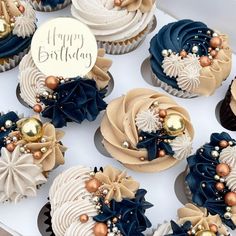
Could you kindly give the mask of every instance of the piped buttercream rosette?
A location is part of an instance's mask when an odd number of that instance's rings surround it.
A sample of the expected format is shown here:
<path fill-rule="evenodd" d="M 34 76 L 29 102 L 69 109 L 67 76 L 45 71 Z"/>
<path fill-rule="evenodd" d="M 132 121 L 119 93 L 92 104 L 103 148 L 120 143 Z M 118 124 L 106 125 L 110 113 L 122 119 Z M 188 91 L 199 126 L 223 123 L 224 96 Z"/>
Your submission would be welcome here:
<path fill-rule="evenodd" d="M 103 142 L 104 146 L 110 155 L 122 163 L 127 167 L 139 171 L 147 172 L 160 171 L 169 168 L 177 163 L 181 160 L 187 158 L 191 152 L 192 146 L 192 141 L 194 133 L 188 112 L 177 104 L 173 99 L 165 95 L 149 89 L 135 89 L 130 91 L 125 95 L 116 99 L 109 103 L 104 117 L 101 124 L 101 131 L 103 138 Z"/>
<path fill-rule="evenodd" d="M 202 236 L 206 235 L 213 236 L 221 235 L 224 236 L 228 236 L 229 234 L 228 230 L 223 224 L 219 215 L 212 215 L 208 213 L 207 209 L 203 208 L 199 208 L 192 204 L 187 204 L 178 210 L 178 218 L 176 222 L 172 221 L 170 223 L 166 223 L 159 225 L 157 229 L 152 236 L 186 236 L 190 235 L 195 236 Z"/>
<path fill-rule="evenodd" d="M 60 141 L 64 134 L 62 131 L 56 131 L 54 126 L 48 123 L 42 124 L 39 118 L 35 117 L 27 118 L 21 118 L 14 112 L 9 112 L 0 116 L 0 123 L 1 127 L 0 132 L 0 146 L 1 150 L 0 163 L 0 202 L 10 201 L 15 203 L 26 197 L 36 196 L 36 191 L 39 186 L 47 181 L 47 177 L 49 172 L 59 165 L 64 164 L 64 153 L 66 149 Z"/>
<path fill-rule="evenodd" d="M 108 71 L 112 63 L 111 60 L 104 57 L 105 53 L 104 49 L 99 49 L 97 59 L 95 64 L 91 71 L 83 78 L 79 77 L 73 78 L 66 78 L 51 76 L 46 76 L 38 69 L 33 60 L 30 52 L 25 56 L 20 64 L 19 84 L 20 92 L 20 96 L 27 105 L 34 109 L 35 112 L 40 113 L 45 117 L 51 119 L 54 126 L 57 127 L 63 127 L 69 122 L 73 121 L 79 123 L 86 119 L 92 121 L 96 118 L 100 111 L 106 109 L 106 104 L 103 99 L 107 91 L 108 84 L 111 78 Z"/>
<path fill-rule="evenodd" d="M 145 215 L 145 211 L 152 206 L 145 199 L 146 190 L 139 188 L 139 183 L 131 177 L 127 175 L 126 171 L 121 171 L 115 168 L 108 166 L 99 170 L 96 167 L 93 172 L 89 167 L 77 166 L 69 169 L 58 176 L 54 181 L 49 192 L 49 198 L 51 207 L 49 219 L 43 222 L 52 222 L 48 226 L 56 236 L 79 236 L 77 235 L 92 236 L 109 235 L 118 236 L 143 235 L 143 231 L 150 227 L 151 223 Z"/>
<path fill-rule="evenodd" d="M 227 78 L 231 70 L 232 58 L 232 52 L 230 48 L 227 35 L 216 32 L 209 28 L 203 23 L 190 20 L 181 20 L 165 26 L 154 36 L 150 43 L 151 65 L 154 81 L 155 82 L 162 87 L 172 94 L 178 96 L 188 96 L 190 97 L 204 95 L 208 96 L 213 94 L 217 88 L 221 86 L 222 82 Z"/>
<path fill-rule="evenodd" d="M 230 137 L 230 135 L 224 132 L 222 133 L 213 133 L 211 136 L 210 142 L 204 145 L 192 156 L 188 157 L 188 173 L 186 177 L 186 183 L 190 190 L 192 197 L 192 201 L 196 204 L 207 209 L 213 215 L 217 214 L 221 217 L 222 221 L 232 229 L 236 229 L 236 174 L 235 176 L 236 170 L 236 141 Z"/>

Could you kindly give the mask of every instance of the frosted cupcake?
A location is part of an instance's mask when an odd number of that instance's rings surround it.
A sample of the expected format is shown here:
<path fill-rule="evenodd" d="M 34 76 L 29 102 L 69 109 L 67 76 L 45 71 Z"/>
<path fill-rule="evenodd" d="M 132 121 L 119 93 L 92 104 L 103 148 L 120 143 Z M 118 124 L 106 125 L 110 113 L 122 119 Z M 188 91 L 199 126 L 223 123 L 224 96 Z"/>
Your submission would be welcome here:
<path fill-rule="evenodd" d="M 236 228 L 236 177 L 236 141 L 229 136 L 228 134 L 223 132 L 224 133 L 213 133 L 211 136 L 210 142 L 204 145 L 192 156 L 188 157 L 188 169 L 186 179 L 187 195 L 193 202 L 199 206 L 204 207 L 213 215 L 218 214 L 224 223 L 232 229 Z"/>
<path fill-rule="evenodd" d="M 130 91 L 125 95 L 116 99 L 109 103 L 104 117 L 101 124 L 101 131 L 103 138 L 103 143 L 105 148 L 113 158 L 119 161 L 127 167 L 136 171 L 149 172 L 161 171 L 169 168 L 175 165 L 182 160 L 188 157 L 191 152 L 192 144 L 194 133 L 188 112 L 177 104 L 173 99 L 165 95 L 149 89 L 135 89 Z"/>
<path fill-rule="evenodd" d="M 220 119 L 222 126 L 223 126 L 227 129 L 234 131 L 236 131 L 236 79 L 234 79 L 229 87 L 229 88 L 221 105 L 220 110 Z"/>
<path fill-rule="evenodd" d="M 36 28 L 36 20 L 35 13 L 31 6 L 27 2 L 23 1 L 15 0 L 2 0 L 0 7 L 0 72 L 5 72 L 3 71 L 9 70 L 17 66 L 23 56 L 27 53 L 30 46 L 31 40 Z"/>
<path fill-rule="evenodd" d="M 67 122 L 75 122 L 80 123 L 86 119 L 90 121 L 94 121 L 99 113 L 106 108 L 106 102 L 103 100 L 107 91 L 107 87 L 111 77 L 108 71 L 112 63 L 111 60 L 104 57 L 105 53 L 104 49 L 98 49 L 98 56 L 95 64 L 91 71 L 83 78 L 79 77 L 73 78 L 67 78 L 52 76 L 45 76 L 36 66 L 33 60 L 30 52 L 25 56 L 20 64 L 19 71 L 20 69 L 19 80 L 20 96 L 24 102 L 36 112 L 41 113 L 43 117 L 49 118 L 55 127 L 61 127 L 66 126 Z"/>
<path fill-rule="evenodd" d="M 71 2 L 71 0 L 30 0 L 30 2 L 34 9 L 38 11 L 46 12 L 50 12 L 60 10 L 68 6 Z"/>
<path fill-rule="evenodd" d="M 152 38 L 149 51 L 151 55 L 150 60 L 151 67 L 153 74 L 153 81 L 154 85 L 159 86 L 171 94 L 179 97 L 188 98 L 202 95 L 207 96 L 212 95 L 215 91 L 230 74 L 232 61 L 232 52 L 229 46 L 227 35 L 217 33 L 201 22 L 197 22 L 190 20 L 181 20 L 165 26 Z"/>
<path fill-rule="evenodd" d="M 179 209 L 177 213 L 178 217 L 177 224 L 173 221 L 170 223 L 166 223 L 159 225 L 157 229 L 152 236 L 190 236 L 188 235 L 197 236 L 205 236 L 203 235 L 212 236 L 218 236 L 216 235 L 228 236 L 229 232 L 223 224 L 219 215 L 214 215 L 209 214 L 205 208 L 199 208 L 191 204 L 186 204 L 185 206 Z"/>
<path fill-rule="evenodd" d="M 155 1 L 153 0 L 104 0 L 106 1 L 98 0 L 72 0 L 72 7 L 71 11 L 73 16 L 89 26 L 98 41 L 98 46 L 105 48 L 107 53 L 114 54 L 120 54 L 127 53 L 135 49 L 145 38 L 152 28 L 154 16 L 154 12 L 156 8 Z"/>
<path fill-rule="evenodd" d="M 10 112 L 0 116 L 0 124 L 1 128 L 0 137 L 0 146 L 1 150 L 0 163 L 0 202 L 18 202 L 23 198 L 35 196 L 40 185 L 46 183 L 49 172 L 59 165 L 64 164 L 64 153 L 67 149 L 59 142 L 64 135 L 63 131 L 56 131 L 54 125 L 47 123 L 43 124 L 37 117 L 25 118 L 21 118 L 14 112 Z"/>
<path fill-rule="evenodd" d="M 121 171 L 110 166 L 108 166 L 103 169 L 92 171 L 88 168 L 80 166 L 73 167 L 62 173 L 54 180 L 49 192 L 49 198 L 50 202 L 47 206 L 48 209 L 45 214 L 46 222 L 39 214 L 39 221 L 45 222 L 48 227 L 43 231 L 39 228 L 43 236 L 46 232 L 52 232 L 55 236 L 76 236 L 80 235 L 89 236 L 106 236 L 110 235 L 117 236 L 130 236 L 137 235 L 144 236 L 143 232 L 152 225 L 145 215 L 146 210 L 153 206 L 145 200 L 146 190 L 139 188 L 139 183 L 131 177 L 127 175 L 126 171 Z"/>

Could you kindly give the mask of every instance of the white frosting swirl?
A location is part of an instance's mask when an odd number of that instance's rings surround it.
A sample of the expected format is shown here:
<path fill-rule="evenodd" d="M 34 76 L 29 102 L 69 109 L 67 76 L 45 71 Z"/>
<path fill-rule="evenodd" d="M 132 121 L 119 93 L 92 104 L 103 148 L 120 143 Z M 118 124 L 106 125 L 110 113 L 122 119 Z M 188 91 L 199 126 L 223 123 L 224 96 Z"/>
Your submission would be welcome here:
<path fill-rule="evenodd" d="M 22 154 L 19 149 L 21 147 L 17 146 L 11 154 L 6 148 L 1 148 L 0 169 L 0 202 L 8 201 L 12 201 L 16 203 L 24 197 L 32 196 L 36 196 L 37 185 L 45 183 L 48 180 L 43 176 L 42 172 L 42 168 L 38 165 L 34 164 L 34 159 L 32 154 Z"/>
<path fill-rule="evenodd" d="M 219 161 L 222 163 L 224 163 L 230 166 L 231 169 L 235 167 L 236 167 L 236 146 L 229 146 L 227 147 L 221 151 L 219 158 Z"/>
<path fill-rule="evenodd" d="M 151 21 L 153 17 L 156 6 L 153 4 L 152 8 L 148 13 L 143 13 L 139 10 L 134 11 L 130 12 L 125 8 L 119 8 L 114 5 L 114 0 L 89 0 L 91 1 L 83 0 L 72 0 L 73 4 L 71 10 L 73 16 L 78 19 L 85 24 L 91 29 L 97 40 L 102 41 L 111 41 L 109 42 L 118 41 L 124 41 L 133 37 L 134 37 L 144 30 Z"/>
<path fill-rule="evenodd" d="M 50 189 L 49 195 L 50 199 L 51 206 L 52 226 L 53 231 L 56 236 L 79 236 L 77 235 L 85 236 L 89 236 L 93 235 L 93 228 L 96 222 L 92 218 L 97 215 L 97 211 L 92 201 L 92 194 L 87 191 L 85 187 L 85 181 L 90 179 L 90 169 L 81 166 L 77 166 L 69 169 L 58 176 L 54 181 Z M 86 214 L 89 218 L 87 222 L 85 223 L 80 222 L 80 215 Z"/>
<path fill-rule="evenodd" d="M 50 93 L 50 89 L 47 88 L 45 84 L 45 76 L 44 74 L 40 72 L 34 63 L 30 52 L 25 56 L 24 56 L 20 64 L 19 70 L 20 72 L 19 76 L 21 97 L 29 106 L 33 107 L 36 103 L 36 96 L 37 94 L 41 94 L 45 91 L 49 91 Z M 42 107 L 44 107 L 43 103 L 42 105 L 41 103 Z"/>
<path fill-rule="evenodd" d="M 175 158 L 178 160 L 186 159 L 191 153 L 192 149 L 192 143 L 191 138 L 187 132 L 185 134 L 178 136 L 171 142 L 171 146 L 173 151 L 175 152 L 173 156 Z"/>
<path fill-rule="evenodd" d="M 227 187 L 228 187 L 231 191 L 236 192 L 236 168 L 232 168 L 234 169 L 231 169 L 230 174 L 225 178 Z"/>
<path fill-rule="evenodd" d="M 27 2 L 21 2 L 25 9 L 24 13 L 21 15 L 16 17 L 15 20 L 13 32 L 13 34 L 23 38 L 31 36 L 35 32 L 36 28 L 36 18 L 35 13 L 31 5 Z"/>

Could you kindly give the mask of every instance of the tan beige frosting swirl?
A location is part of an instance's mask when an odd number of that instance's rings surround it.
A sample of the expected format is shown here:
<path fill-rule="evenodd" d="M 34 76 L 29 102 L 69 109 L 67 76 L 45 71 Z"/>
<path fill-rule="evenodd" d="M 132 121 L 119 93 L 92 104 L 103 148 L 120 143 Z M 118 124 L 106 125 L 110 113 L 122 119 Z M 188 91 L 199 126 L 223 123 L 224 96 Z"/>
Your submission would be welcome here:
<path fill-rule="evenodd" d="M 126 7 L 128 11 L 135 11 L 139 9 L 142 13 L 144 13 L 150 11 L 154 3 L 154 1 L 152 0 L 122 0 L 121 8 L 122 7 Z"/>
<path fill-rule="evenodd" d="M 28 149 L 33 153 L 42 149 L 40 148 L 47 147 L 47 151 L 41 155 L 43 157 L 38 160 L 34 159 L 34 163 L 37 164 L 41 164 L 42 166 L 43 171 L 47 172 L 60 165 L 64 164 L 64 152 L 68 149 L 60 143 L 60 141 L 64 135 L 63 131 L 56 130 L 54 126 L 50 123 L 46 123 L 44 124 L 43 125 L 43 136 L 41 140 L 46 140 L 43 142 L 26 142 L 25 140 L 21 140 L 17 142 L 17 145 L 24 146 Z M 9 136 L 14 136 L 16 132 L 12 132 Z"/>
<path fill-rule="evenodd" d="M 0 6 L 0 15 L 4 16 L 4 18 L 9 25 L 11 23 L 10 18 L 13 16 L 17 17 L 21 15 L 22 14 L 19 10 L 17 6 L 14 2 L 15 1 L 9 0 L 5 0 L 7 1 L 1 1 Z M 20 1 L 17 0 L 16 2 L 19 4 L 20 4 Z"/>
<path fill-rule="evenodd" d="M 101 132 L 103 136 L 103 143 L 106 149 L 110 154 L 114 158 L 121 162 L 127 167 L 137 171 L 148 172 L 160 171 L 169 168 L 179 162 L 177 159 L 167 156 L 150 161 L 147 160 L 141 161 L 140 158 L 147 158 L 147 151 L 144 149 L 137 149 L 138 138 L 138 132 L 135 123 L 135 116 L 140 112 L 149 109 L 152 104 L 157 101 L 160 109 L 166 109 L 168 114 L 178 113 L 184 118 L 186 125 L 186 129 L 192 141 L 194 133 L 193 128 L 190 122 L 190 118 L 188 112 L 177 104 L 173 99 L 165 95 L 149 89 L 140 88 L 129 91 L 127 94 L 112 101 L 108 106 L 101 124 Z M 124 141 L 128 141 L 131 147 L 127 148 L 123 147 L 122 144 Z"/>
<path fill-rule="evenodd" d="M 131 199 L 135 197 L 135 193 L 139 188 L 139 183 L 132 178 L 133 177 L 127 176 L 127 175 L 126 171 L 121 171 L 111 166 L 106 166 L 108 167 L 105 167 L 103 172 L 97 172 L 95 176 L 95 178 L 99 180 L 102 184 L 100 188 L 101 189 L 106 189 L 108 190 L 108 194 L 106 195 L 106 199 L 110 201 L 110 200 L 114 199 L 115 201 L 120 202 L 125 198 Z"/>
<path fill-rule="evenodd" d="M 236 80 L 235 78 L 231 85 L 231 98 L 230 107 L 235 116 L 236 116 Z"/>
<path fill-rule="evenodd" d="M 221 86 L 222 82 L 228 77 L 231 71 L 232 63 L 232 51 L 230 47 L 229 48 L 228 36 L 221 34 L 219 36 L 222 40 L 222 47 L 219 51 L 217 55 L 210 66 L 204 67 L 200 70 L 200 75 L 199 80 L 200 82 L 198 87 L 192 91 L 195 94 L 204 95 L 208 96 L 213 94 L 217 88 Z"/>
<path fill-rule="evenodd" d="M 213 224 L 217 226 L 218 228 L 218 232 L 221 234 L 225 235 L 225 236 L 229 234 L 226 227 L 223 224 L 219 215 L 210 215 L 207 210 L 208 209 L 203 208 L 199 208 L 192 204 L 187 204 L 182 208 L 178 209 L 177 213 L 179 218 L 178 223 L 181 224 L 185 223 L 185 222 L 189 221 L 191 222 L 194 229 L 197 229 L 198 226 L 201 225 L 206 229 L 208 230 L 210 229 L 210 225 Z"/>

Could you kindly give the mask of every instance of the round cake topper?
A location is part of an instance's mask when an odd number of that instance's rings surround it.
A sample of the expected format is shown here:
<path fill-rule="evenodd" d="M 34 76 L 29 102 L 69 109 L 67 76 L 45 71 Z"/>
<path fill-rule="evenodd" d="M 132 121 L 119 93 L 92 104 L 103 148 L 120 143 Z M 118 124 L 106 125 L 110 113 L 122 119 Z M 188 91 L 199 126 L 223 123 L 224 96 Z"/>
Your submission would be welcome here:
<path fill-rule="evenodd" d="M 92 69 L 95 64 L 97 56 L 97 45 L 96 40 L 89 28 L 77 20 L 72 18 L 65 17 L 61 17 L 49 21 L 43 24 L 34 34 L 31 45 L 31 51 L 34 62 L 40 71 L 47 76 L 54 75 L 54 76 L 71 77 L 84 76 Z"/>

